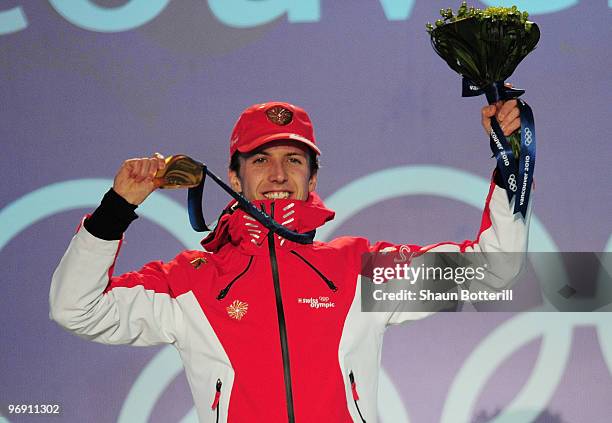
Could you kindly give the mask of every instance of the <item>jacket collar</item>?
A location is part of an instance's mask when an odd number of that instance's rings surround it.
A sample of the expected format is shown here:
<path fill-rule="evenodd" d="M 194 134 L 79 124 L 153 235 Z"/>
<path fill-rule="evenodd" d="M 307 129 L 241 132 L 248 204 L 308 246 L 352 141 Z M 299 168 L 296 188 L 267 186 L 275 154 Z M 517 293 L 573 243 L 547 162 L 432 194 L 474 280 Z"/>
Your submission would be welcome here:
<path fill-rule="evenodd" d="M 200 243 L 207 251 L 215 252 L 228 243 L 241 246 L 249 250 L 260 247 L 267 240 L 268 230 L 239 207 L 236 201 L 232 201 L 227 206 L 218 220 L 217 227 Z M 326 208 L 319 196 L 312 191 L 306 201 L 289 199 L 275 200 L 259 200 L 251 202 L 258 208 L 262 208 L 279 223 L 292 230 L 301 233 L 313 231 L 334 218 L 335 212 Z M 281 247 L 293 243 L 275 234 Z"/>

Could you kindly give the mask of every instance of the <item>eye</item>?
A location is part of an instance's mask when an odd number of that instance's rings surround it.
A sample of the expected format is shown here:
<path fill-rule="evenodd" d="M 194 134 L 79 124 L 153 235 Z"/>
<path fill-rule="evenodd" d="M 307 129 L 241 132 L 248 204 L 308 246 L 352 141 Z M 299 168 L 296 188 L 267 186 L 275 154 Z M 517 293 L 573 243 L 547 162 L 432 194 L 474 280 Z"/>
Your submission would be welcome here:
<path fill-rule="evenodd" d="M 254 158 L 252 162 L 255 164 L 258 164 L 265 163 L 266 159 L 266 157 L 264 156 L 260 156 L 255 158 Z"/>
<path fill-rule="evenodd" d="M 302 164 L 302 160 L 298 157 L 289 157 L 289 162 L 296 164 Z"/>

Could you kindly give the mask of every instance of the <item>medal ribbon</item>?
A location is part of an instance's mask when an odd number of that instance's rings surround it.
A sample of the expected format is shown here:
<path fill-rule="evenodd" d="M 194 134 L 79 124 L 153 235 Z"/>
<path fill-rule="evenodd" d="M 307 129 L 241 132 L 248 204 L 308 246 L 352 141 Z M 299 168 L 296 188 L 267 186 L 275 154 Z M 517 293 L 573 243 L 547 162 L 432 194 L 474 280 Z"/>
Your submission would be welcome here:
<path fill-rule="evenodd" d="M 203 176 L 199 185 L 188 190 L 188 206 L 189 218 L 192 228 L 198 232 L 208 231 L 209 229 L 204 220 L 202 208 L 202 203 L 204 183 L 207 175 L 225 191 L 236 200 L 241 208 L 270 231 L 277 234 L 282 237 L 294 242 L 302 244 L 312 244 L 315 234 L 315 230 L 304 233 L 294 232 L 277 222 L 269 215 L 255 206 L 241 194 L 236 192 L 211 171 L 204 164 L 200 163 L 202 168 Z"/>
<path fill-rule="evenodd" d="M 518 104 L 520 110 L 521 126 L 521 153 L 518 170 L 518 188 L 519 188 L 515 202 L 514 212 L 520 212 L 525 218 L 532 186 L 536 155 L 536 136 L 534 119 L 532 109 L 523 101 L 519 99 Z"/>

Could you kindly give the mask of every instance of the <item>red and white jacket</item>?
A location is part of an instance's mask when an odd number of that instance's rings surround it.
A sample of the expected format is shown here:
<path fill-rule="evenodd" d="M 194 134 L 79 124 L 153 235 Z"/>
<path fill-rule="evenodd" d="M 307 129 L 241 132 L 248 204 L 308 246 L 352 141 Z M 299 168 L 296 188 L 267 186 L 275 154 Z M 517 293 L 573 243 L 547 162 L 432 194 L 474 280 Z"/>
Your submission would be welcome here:
<path fill-rule="evenodd" d="M 389 325 L 422 318 L 427 313 L 361 313 L 360 272 L 362 254 L 400 246 L 384 242 L 373 244 L 361 237 L 341 237 L 332 241 L 301 245 L 268 233 L 261 225 L 238 208 L 222 216 L 213 234 L 202 242 L 207 251 L 185 251 L 168 263 L 152 262 L 135 272 L 112 277 L 113 266 L 121 241 L 104 241 L 93 236 L 82 226 L 73 239 L 53 276 L 50 293 L 51 318 L 70 331 L 86 339 L 109 344 L 153 345 L 171 342 L 182 358 L 200 421 L 205 422 L 375 422 L 377 418 L 377 389 L 383 334 Z M 475 241 L 436 244 L 425 248 L 434 251 L 473 251 L 484 253 L 498 251 L 527 251 L 528 220 L 513 214 L 504 190 L 491 183 L 479 232 Z M 334 213 L 324 207 L 316 195 L 312 194 L 307 201 L 281 200 L 259 202 L 277 221 L 294 230 L 305 232 L 315 229 L 334 217 Z"/>

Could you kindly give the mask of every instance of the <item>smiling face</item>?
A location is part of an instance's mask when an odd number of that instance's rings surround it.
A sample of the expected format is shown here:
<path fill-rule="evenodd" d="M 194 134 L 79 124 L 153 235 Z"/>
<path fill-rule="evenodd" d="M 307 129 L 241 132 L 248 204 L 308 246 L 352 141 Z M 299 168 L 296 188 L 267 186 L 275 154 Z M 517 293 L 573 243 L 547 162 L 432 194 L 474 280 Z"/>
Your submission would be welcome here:
<path fill-rule="evenodd" d="M 228 177 L 231 185 L 234 190 L 243 194 L 249 201 L 269 199 L 278 199 L 287 198 L 299 200 L 306 200 L 310 192 L 315 190 L 317 179 L 316 173 L 311 174 L 310 165 L 310 156 L 308 147 L 301 143 L 288 140 L 266 144 L 252 152 L 239 156 L 239 171 L 229 170 Z"/>

